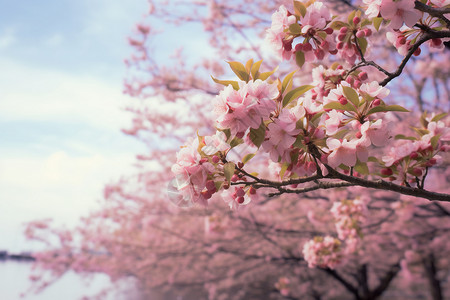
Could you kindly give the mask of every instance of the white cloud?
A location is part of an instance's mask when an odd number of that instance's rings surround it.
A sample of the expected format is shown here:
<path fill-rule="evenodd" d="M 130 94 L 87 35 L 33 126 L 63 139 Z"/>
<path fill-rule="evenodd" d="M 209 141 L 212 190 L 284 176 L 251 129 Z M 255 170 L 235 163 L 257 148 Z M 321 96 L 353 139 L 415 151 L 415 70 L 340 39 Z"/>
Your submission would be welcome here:
<path fill-rule="evenodd" d="M 13 28 L 9 27 L 9 28 L 4 29 L 2 33 L 0 33 L 0 49 L 6 48 L 9 47 L 14 44 L 16 40 L 15 31 Z"/>
<path fill-rule="evenodd" d="M 19 121 L 23 120 L 32 121 L 80 122 L 99 128 L 106 128 L 118 130 L 129 123 L 129 115 L 125 114 L 122 109 L 130 99 L 121 92 L 121 83 L 112 84 L 93 77 L 81 77 L 58 71 L 25 66 L 16 62 L 0 60 L 1 67 L 0 72 L 0 118 L 4 121 Z"/>

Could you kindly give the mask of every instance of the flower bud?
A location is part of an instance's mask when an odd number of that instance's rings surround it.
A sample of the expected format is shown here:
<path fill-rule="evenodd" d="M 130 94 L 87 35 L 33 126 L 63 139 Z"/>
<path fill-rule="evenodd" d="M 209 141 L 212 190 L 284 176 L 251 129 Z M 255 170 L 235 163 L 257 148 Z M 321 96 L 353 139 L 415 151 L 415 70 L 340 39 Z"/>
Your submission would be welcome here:
<path fill-rule="evenodd" d="M 370 28 L 365 28 L 364 31 L 366 37 L 368 37 L 372 35 L 372 32 Z"/>
<path fill-rule="evenodd" d="M 409 159 L 415 159 L 419 156 L 417 152 L 415 151 L 411 153 L 409 157 L 411 158 Z"/>
<path fill-rule="evenodd" d="M 212 162 L 215 163 L 219 163 L 220 162 L 220 158 L 218 156 L 214 155 L 212 158 Z"/>
<path fill-rule="evenodd" d="M 342 105 L 346 105 L 348 102 L 348 100 L 343 96 L 342 95 L 339 99 L 339 103 Z"/>
<path fill-rule="evenodd" d="M 208 191 L 209 189 L 209 191 L 215 189 L 215 184 L 213 180 L 208 180 L 205 185 Z"/>
<path fill-rule="evenodd" d="M 353 19 L 354 26 L 355 25 L 356 25 L 360 23 L 361 19 L 357 16 L 356 15 Z"/>
<path fill-rule="evenodd" d="M 358 78 L 362 81 L 364 81 L 368 79 L 368 76 L 366 72 L 361 72 L 360 74 L 359 72 Z"/>
<path fill-rule="evenodd" d="M 239 180 L 239 176 L 237 174 L 233 174 L 231 178 L 231 182 L 237 182 Z"/>
<path fill-rule="evenodd" d="M 358 32 L 357 30 L 356 36 L 357 38 L 361 38 L 365 36 L 365 35 L 364 31 L 360 30 Z"/>
<path fill-rule="evenodd" d="M 348 29 L 348 28 L 344 26 L 345 27 L 341 27 L 339 31 L 342 35 L 343 34 L 347 33 Z"/>
<path fill-rule="evenodd" d="M 329 27 L 324 30 L 328 35 L 331 35 L 333 33 L 333 29 Z"/>
<path fill-rule="evenodd" d="M 345 44 L 341 41 L 337 43 L 336 46 L 337 49 L 343 49 L 344 45 Z"/>
<path fill-rule="evenodd" d="M 372 106 L 375 106 L 373 107 L 380 105 L 381 104 L 381 100 L 378 98 L 374 99 L 374 101 L 372 102 Z"/>
<path fill-rule="evenodd" d="M 381 174 L 385 176 L 389 176 L 393 174 L 393 172 L 391 168 L 384 168 L 381 170 Z"/>
<path fill-rule="evenodd" d="M 239 197 L 235 200 L 240 204 L 244 203 L 245 200 L 244 197 L 240 196 L 242 197 Z"/>
<path fill-rule="evenodd" d="M 346 36 L 347 35 L 342 33 L 337 36 L 338 41 L 343 41 L 345 38 Z"/>
<path fill-rule="evenodd" d="M 419 56 L 421 54 L 421 50 L 422 49 L 418 48 L 414 51 L 413 55 L 415 56 Z"/>

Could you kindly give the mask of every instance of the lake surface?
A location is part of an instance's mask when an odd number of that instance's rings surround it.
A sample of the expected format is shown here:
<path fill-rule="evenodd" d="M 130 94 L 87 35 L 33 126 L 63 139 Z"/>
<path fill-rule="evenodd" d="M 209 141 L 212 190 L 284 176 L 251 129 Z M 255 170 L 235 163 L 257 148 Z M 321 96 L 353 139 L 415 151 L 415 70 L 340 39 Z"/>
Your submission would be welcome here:
<path fill-rule="evenodd" d="M 34 294 L 28 293 L 25 297 L 21 297 L 21 294 L 27 291 L 31 286 L 31 282 L 28 277 L 31 271 L 32 263 L 26 262 L 8 261 L 0 261 L 0 300 L 7 300 L 79 300 L 84 296 L 94 295 L 111 286 L 109 278 L 105 275 L 101 274 L 97 274 L 88 280 L 84 279 L 74 272 L 67 272 L 62 278 L 39 294 Z M 102 299 L 115 300 L 120 299 L 127 300 L 135 297 L 128 298 L 124 295 L 112 295 L 108 297 L 102 297 Z"/>

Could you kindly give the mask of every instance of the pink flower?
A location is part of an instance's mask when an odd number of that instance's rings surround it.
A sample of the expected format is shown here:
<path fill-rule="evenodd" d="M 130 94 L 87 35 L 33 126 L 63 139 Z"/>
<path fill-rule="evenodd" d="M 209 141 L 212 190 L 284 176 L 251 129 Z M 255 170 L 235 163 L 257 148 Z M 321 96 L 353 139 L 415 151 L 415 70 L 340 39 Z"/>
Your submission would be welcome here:
<path fill-rule="evenodd" d="M 270 28 L 266 31 L 266 43 L 277 52 L 280 57 L 285 60 L 289 60 L 292 55 L 292 40 L 288 41 L 286 40 L 287 34 L 285 31 L 290 25 L 296 22 L 296 17 L 293 15 L 288 16 L 288 12 L 286 8 L 282 5 L 272 16 L 272 24 Z"/>
<path fill-rule="evenodd" d="M 371 96 L 371 97 L 384 98 L 389 95 L 390 91 L 386 88 L 383 87 L 379 85 L 377 81 L 373 81 L 369 83 L 363 83 L 359 89 L 360 89 L 360 91 L 364 92 Z"/>
<path fill-rule="evenodd" d="M 329 135 L 333 135 L 337 133 L 344 117 L 342 113 L 335 110 L 332 110 L 325 115 L 329 117 L 325 122 L 326 134 Z"/>
<path fill-rule="evenodd" d="M 413 27 L 416 22 L 421 18 L 421 12 L 414 9 L 414 0 L 399 0 L 395 1 L 391 0 L 382 0 L 380 8 L 380 12 L 383 18 L 387 19 L 391 21 L 389 26 L 394 29 L 399 29 L 404 22 L 408 27 Z"/>
<path fill-rule="evenodd" d="M 400 55 L 406 56 L 408 52 L 411 47 L 411 45 L 410 41 L 407 41 L 405 35 L 400 31 L 395 31 L 393 32 L 387 32 L 386 35 L 388 41 L 392 43 L 397 50 Z"/>
<path fill-rule="evenodd" d="M 205 136 L 204 138 L 205 146 L 200 150 L 202 151 L 207 155 L 212 155 L 220 151 L 224 151 L 229 150 L 230 146 L 226 141 L 226 137 L 225 133 L 221 131 L 217 131 L 215 135 L 211 136 Z"/>
<path fill-rule="evenodd" d="M 367 137 L 373 145 L 380 147 L 385 145 L 386 144 L 389 137 L 389 135 L 387 127 L 383 124 L 383 120 L 381 119 L 376 120 L 378 121 L 372 123 L 372 122 L 368 121 L 364 123 L 361 127 L 361 133 L 363 137 L 363 138 Z"/>
<path fill-rule="evenodd" d="M 369 19 L 377 17 L 379 14 L 380 7 L 382 2 L 382 0 L 363 0 L 364 4 L 367 5 L 367 8 L 365 12 Z"/>
<path fill-rule="evenodd" d="M 317 266 L 322 267 L 327 267 L 333 269 L 339 264 L 343 257 L 342 256 L 340 245 L 341 245 L 340 241 L 330 236 L 323 237 L 316 237 L 304 244 L 303 249 L 303 254 L 305 259 L 308 263 L 308 267 L 312 268 Z"/>
<path fill-rule="evenodd" d="M 348 166 L 354 166 L 356 163 L 356 148 L 357 144 L 353 142 L 348 142 L 345 138 L 342 142 L 338 140 L 333 138 L 329 138 L 326 142 L 328 149 L 332 151 L 328 156 L 328 165 L 333 168 L 337 168 L 341 164 Z"/>
<path fill-rule="evenodd" d="M 257 79 L 256 81 L 247 83 L 241 82 L 239 91 L 234 90 L 230 84 L 222 90 L 216 98 L 214 109 L 217 119 L 218 127 L 222 129 L 229 129 L 234 136 L 239 133 L 243 133 L 250 127 L 255 129 L 259 128 L 262 120 L 268 118 L 271 111 L 275 110 L 276 104 L 274 100 L 278 95 L 278 90 L 276 83 L 272 84 Z"/>
<path fill-rule="evenodd" d="M 315 31 L 315 30 L 319 30 L 324 28 L 331 19 L 332 17 L 329 9 L 321 2 L 315 2 L 306 8 L 307 10 L 305 16 L 301 17 L 302 31 L 303 34 L 307 34 L 311 29 Z"/>

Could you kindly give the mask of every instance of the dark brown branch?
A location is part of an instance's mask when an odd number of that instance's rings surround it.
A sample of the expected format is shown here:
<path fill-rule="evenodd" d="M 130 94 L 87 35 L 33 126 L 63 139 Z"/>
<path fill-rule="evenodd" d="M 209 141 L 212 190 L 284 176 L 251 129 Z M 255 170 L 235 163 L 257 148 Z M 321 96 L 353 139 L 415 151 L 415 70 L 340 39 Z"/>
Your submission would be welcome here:
<path fill-rule="evenodd" d="M 446 23 L 448 28 L 450 28 L 450 22 L 445 16 L 445 14 L 449 14 L 450 12 L 450 8 L 434 8 L 427 5 L 419 1 L 415 1 L 415 9 L 416 9 L 420 11 L 425 12 L 434 17 L 441 19 Z"/>

